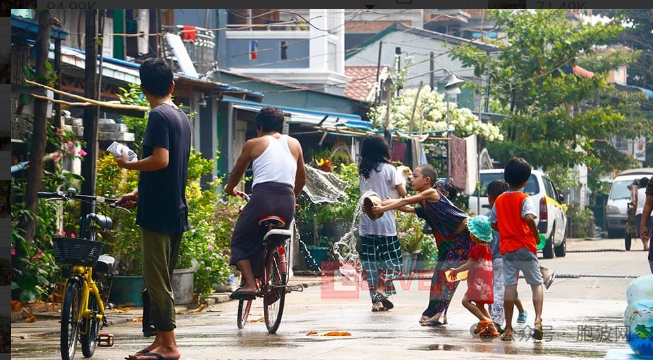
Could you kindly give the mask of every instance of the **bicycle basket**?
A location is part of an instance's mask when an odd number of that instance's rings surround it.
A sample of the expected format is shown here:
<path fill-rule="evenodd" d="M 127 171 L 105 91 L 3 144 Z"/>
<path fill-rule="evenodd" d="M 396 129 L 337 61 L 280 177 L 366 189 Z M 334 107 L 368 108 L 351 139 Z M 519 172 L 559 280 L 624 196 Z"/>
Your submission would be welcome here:
<path fill-rule="evenodd" d="M 53 238 L 54 250 L 54 256 L 56 261 L 60 264 L 92 267 L 96 265 L 98 259 L 102 252 L 105 243 L 75 238 Z"/>

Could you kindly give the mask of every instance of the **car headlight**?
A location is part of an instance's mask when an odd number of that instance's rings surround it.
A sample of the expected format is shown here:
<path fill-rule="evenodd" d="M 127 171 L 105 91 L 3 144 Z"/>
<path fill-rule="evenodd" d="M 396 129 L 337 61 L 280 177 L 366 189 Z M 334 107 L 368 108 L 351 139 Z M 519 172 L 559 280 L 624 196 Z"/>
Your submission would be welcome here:
<path fill-rule="evenodd" d="M 618 207 L 612 205 L 608 205 L 607 208 L 607 213 L 610 214 L 619 214 L 619 210 Z"/>

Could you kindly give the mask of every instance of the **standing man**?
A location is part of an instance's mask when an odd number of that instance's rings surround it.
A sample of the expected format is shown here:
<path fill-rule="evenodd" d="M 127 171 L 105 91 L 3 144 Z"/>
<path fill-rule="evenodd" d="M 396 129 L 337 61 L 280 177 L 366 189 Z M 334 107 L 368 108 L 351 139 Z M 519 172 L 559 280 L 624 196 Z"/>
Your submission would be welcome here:
<path fill-rule="evenodd" d="M 161 59 L 147 59 L 140 67 L 141 88 L 151 107 L 144 136 L 142 153 L 144 159 L 130 162 L 125 152 L 117 161 L 120 166 L 126 169 L 140 171 L 138 188 L 131 193 L 123 195 L 117 203 L 127 207 L 134 207 L 138 202 L 137 223 L 142 229 L 143 278 L 149 297 L 149 314 L 144 314 L 144 318 L 150 317 L 150 321 L 144 324 L 144 330 L 152 323 L 156 335 L 155 341 L 148 347 L 131 356 L 132 359 L 153 360 L 162 359 L 179 359 L 180 355 L 175 336 L 175 311 L 171 280 L 173 270 L 176 262 L 183 233 L 188 229 L 188 209 L 185 196 L 191 141 L 191 132 L 189 119 L 185 113 L 173 103 L 171 96 L 175 85 L 171 68 Z M 144 331 L 147 337 L 149 331 Z"/>
<path fill-rule="evenodd" d="M 648 220 L 651 215 L 653 208 L 653 177 L 651 177 L 647 185 L 645 190 L 646 198 L 644 205 L 642 216 L 640 223 L 640 228 L 641 240 L 645 245 L 649 242 L 650 236 L 650 230 L 648 227 Z M 651 273 L 653 273 L 653 247 L 649 244 L 648 249 L 648 260 L 650 267 Z"/>

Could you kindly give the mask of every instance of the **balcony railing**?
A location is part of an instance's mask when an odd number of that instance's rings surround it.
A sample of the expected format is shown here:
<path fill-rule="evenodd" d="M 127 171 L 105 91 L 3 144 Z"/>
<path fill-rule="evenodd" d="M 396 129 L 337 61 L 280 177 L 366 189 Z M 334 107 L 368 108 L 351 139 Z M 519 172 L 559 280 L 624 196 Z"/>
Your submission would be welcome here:
<path fill-rule="evenodd" d="M 173 26 L 164 26 L 164 29 L 180 36 L 191 59 L 198 73 L 205 73 L 211 69 L 216 61 L 215 56 L 215 35 L 214 31 L 198 27 L 187 27 L 183 25 L 175 25 Z M 172 58 L 173 56 L 171 51 L 166 51 L 166 57 Z"/>

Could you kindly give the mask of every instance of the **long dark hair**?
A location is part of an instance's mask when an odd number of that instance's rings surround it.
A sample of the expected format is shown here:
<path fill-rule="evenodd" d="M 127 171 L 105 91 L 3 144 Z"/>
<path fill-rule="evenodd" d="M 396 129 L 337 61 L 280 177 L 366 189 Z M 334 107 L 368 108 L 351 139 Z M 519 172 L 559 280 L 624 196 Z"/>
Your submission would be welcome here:
<path fill-rule="evenodd" d="M 363 141 L 361 153 L 362 160 L 359 166 L 359 174 L 363 176 L 365 179 L 369 179 L 372 169 L 380 173 L 380 166 L 384 163 L 390 163 L 390 153 L 388 145 L 382 137 L 378 136 L 369 136 Z"/>

